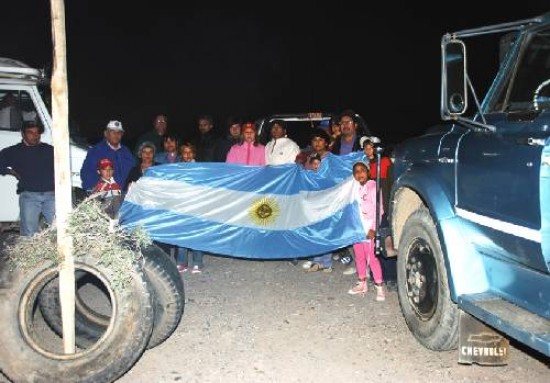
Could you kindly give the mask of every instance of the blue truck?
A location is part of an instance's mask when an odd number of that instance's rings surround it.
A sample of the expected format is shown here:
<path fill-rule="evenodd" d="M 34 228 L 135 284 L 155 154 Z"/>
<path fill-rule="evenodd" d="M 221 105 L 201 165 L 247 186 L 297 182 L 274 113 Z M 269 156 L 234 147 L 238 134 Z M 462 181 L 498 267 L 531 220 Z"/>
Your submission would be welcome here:
<path fill-rule="evenodd" d="M 465 313 L 507 339 L 528 346 L 545 357 L 550 356 L 550 12 L 533 18 L 448 33 L 442 37 L 441 122 L 421 135 L 404 141 L 396 146 L 393 153 L 394 177 L 391 194 L 390 221 L 394 245 L 398 249 L 397 270 L 399 304 L 407 326 L 421 344 L 431 350 L 452 350 L 458 347 L 461 328 L 461 315 Z"/>

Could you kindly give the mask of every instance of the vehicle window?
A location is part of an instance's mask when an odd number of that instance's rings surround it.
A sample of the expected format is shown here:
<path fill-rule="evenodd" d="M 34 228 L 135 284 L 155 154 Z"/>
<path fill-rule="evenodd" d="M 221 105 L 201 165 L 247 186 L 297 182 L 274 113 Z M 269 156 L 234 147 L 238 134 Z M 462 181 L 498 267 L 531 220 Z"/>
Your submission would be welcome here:
<path fill-rule="evenodd" d="M 311 134 L 316 125 L 308 121 L 288 121 L 287 124 L 287 136 L 292 139 L 298 144 L 301 149 L 305 148 L 309 145 L 310 139 Z"/>
<path fill-rule="evenodd" d="M 259 138 L 261 143 L 265 145 L 271 138 L 270 127 L 271 121 L 274 119 L 284 119 L 287 125 L 287 136 L 295 141 L 301 149 L 307 148 L 310 142 L 310 137 L 314 129 L 318 128 L 322 120 L 311 120 L 299 118 L 285 118 L 277 117 L 275 118 L 268 118 L 265 122 Z M 369 135 L 371 134 L 365 122 L 361 116 L 356 116 L 358 124 L 357 133 L 359 135 Z M 323 119 L 328 119 L 328 116 Z"/>
<path fill-rule="evenodd" d="M 31 98 L 28 92 L 12 90 L 0 89 L 0 130 L 15 131 L 20 131 L 21 128 L 24 121 L 31 121 L 37 118 L 37 113 Z"/>
<path fill-rule="evenodd" d="M 507 109 L 508 111 L 523 110 L 530 108 L 537 109 L 546 109 L 550 107 L 550 30 L 545 30 L 534 35 L 526 48 L 525 52 L 518 66 L 515 78 L 510 83 L 512 87 L 510 93 Z"/>

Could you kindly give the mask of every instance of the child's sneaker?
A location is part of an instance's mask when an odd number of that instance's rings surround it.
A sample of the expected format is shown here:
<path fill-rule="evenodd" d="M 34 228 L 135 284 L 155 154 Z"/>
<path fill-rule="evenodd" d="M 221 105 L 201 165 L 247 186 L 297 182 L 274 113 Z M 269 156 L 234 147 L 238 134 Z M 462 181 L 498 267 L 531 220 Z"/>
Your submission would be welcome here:
<path fill-rule="evenodd" d="M 375 285 L 376 293 L 376 301 L 382 302 L 380 301 L 385 301 L 385 290 L 383 285 Z"/>
<path fill-rule="evenodd" d="M 344 265 L 349 265 L 351 263 L 352 259 L 352 257 L 348 255 L 340 257 L 339 261 Z"/>
<path fill-rule="evenodd" d="M 179 264 L 178 263 L 177 268 L 178 272 L 183 273 L 184 273 L 188 271 L 188 269 L 187 265 Z"/>
<path fill-rule="evenodd" d="M 303 262 L 301 266 L 304 270 L 310 269 L 313 264 L 313 262 L 309 260 L 307 260 Z"/>
<path fill-rule="evenodd" d="M 201 269 L 198 265 L 194 265 L 191 272 L 194 274 L 199 273 L 203 272 L 202 271 Z"/>
<path fill-rule="evenodd" d="M 365 280 L 363 281 L 357 281 L 355 285 L 347 292 L 352 295 L 360 294 L 364 295 L 368 290 L 368 288 L 367 281 Z"/>

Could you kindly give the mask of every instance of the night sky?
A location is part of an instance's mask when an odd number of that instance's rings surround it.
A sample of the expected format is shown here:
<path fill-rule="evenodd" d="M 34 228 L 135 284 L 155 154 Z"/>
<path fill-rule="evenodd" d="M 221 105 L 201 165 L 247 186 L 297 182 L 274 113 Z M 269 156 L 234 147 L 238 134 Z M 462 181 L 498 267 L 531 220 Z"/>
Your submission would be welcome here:
<path fill-rule="evenodd" d="M 65 2 L 70 118 L 77 122 L 81 133 L 94 142 L 110 119 L 120 119 L 126 129 L 125 141 L 130 144 L 140 134 L 152 127 L 151 121 L 155 113 L 162 112 L 168 115 L 170 128 L 185 136 L 196 130 L 195 118 L 201 114 L 212 114 L 220 130 L 227 115 L 235 115 L 252 120 L 266 114 L 317 111 L 337 112 L 350 107 L 364 116 L 372 132 L 392 143 L 417 134 L 439 121 L 440 41 L 442 34 L 462 29 L 532 17 L 550 11 L 549 0 L 525 1 L 509 7 L 501 1 L 470 1 L 442 2 L 440 7 L 430 7 L 417 1 L 399 2 L 329 1 L 324 5 L 309 1 L 212 2 L 208 1 L 118 1 L 74 0 Z M 0 17 L 1 39 L 0 55 L 21 60 L 32 66 L 52 68 L 52 50 L 50 1 L 19 0 L 5 3 Z M 490 10 L 488 4 L 494 4 L 497 10 Z"/>

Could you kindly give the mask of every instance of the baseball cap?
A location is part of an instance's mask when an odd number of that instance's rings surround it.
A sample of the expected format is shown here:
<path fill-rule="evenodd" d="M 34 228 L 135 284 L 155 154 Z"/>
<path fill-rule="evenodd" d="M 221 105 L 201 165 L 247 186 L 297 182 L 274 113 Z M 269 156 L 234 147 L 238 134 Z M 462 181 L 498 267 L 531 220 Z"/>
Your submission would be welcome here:
<path fill-rule="evenodd" d="M 108 168 L 113 168 L 113 164 L 111 160 L 108 158 L 102 158 L 98 163 L 98 169 L 100 170 Z"/>
<path fill-rule="evenodd" d="M 124 130 L 120 121 L 114 120 L 110 120 L 106 127 L 106 128 L 111 130 L 124 132 Z"/>

